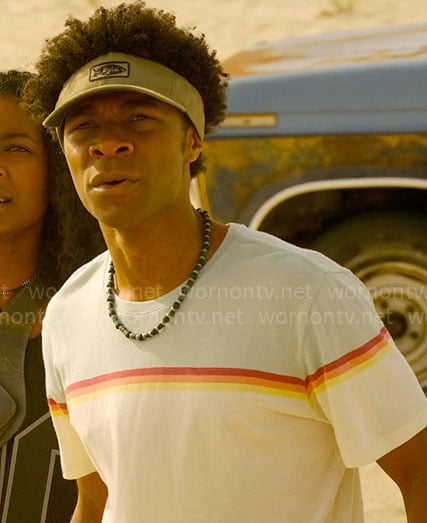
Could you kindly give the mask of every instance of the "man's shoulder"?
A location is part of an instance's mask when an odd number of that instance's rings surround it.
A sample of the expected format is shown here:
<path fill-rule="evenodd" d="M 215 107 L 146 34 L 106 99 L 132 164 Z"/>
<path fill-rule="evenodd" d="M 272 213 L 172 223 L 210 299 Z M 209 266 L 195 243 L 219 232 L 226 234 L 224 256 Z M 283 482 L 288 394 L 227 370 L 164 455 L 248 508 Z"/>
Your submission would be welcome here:
<path fill-rule="evenodd" d="M 293 268 L 300 270 L 306 273 L 318 274 L 348 272 L 348 270 L 321 253 L 310 249 L 297 246 L 270 234 L 265 232 L 250 229 L 244 225 L 236 224 L 230 224 L 232 236 L 232 242 L 230 242 L 230 251 L 245 253 L 243 257 L 236 257 L 236 259 L 245 259 L 249 261 L 262 260 L 263 265 L 281 267 L 288 269 Z"/>

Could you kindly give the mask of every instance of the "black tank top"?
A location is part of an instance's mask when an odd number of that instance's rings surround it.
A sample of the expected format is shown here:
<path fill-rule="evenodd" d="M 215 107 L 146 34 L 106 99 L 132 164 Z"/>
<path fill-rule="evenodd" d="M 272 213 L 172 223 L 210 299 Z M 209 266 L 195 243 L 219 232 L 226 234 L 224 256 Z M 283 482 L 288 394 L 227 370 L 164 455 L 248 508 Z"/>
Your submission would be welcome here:
<path fill-rule="evenodd" d="M 25 419 L 15 436 L 0 450 L 0 490 L 1 494 L 0 511 L 0 523 L 69 523 L 76 503 L 77 493 L 75 482 L 64 480 L 61 473 L 57 440 L 49 414 L 46 397 L 44 373 L 41 348 L 41 335 L 28 342 L 25 357 L 26 400 L 27 404 Z"/>

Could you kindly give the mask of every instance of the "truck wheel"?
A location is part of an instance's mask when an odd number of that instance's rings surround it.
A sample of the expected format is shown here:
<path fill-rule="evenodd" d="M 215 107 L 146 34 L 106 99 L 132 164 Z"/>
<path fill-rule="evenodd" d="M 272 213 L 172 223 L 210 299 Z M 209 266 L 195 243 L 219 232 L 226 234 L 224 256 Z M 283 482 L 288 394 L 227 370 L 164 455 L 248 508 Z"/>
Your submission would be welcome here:
<path fill-rule="evenodd" d="M 414 371 L 423 389 L 427 390 L 427 217 L 420 213 L 400 213 L 387 211 L 371 213 L 351 218 L 323 234 L 312 244 L 313 248 L 325 254 L 342 265 L 347 267 L 363 281 L 370 291 L 377 311 L 403 354 Z"/>

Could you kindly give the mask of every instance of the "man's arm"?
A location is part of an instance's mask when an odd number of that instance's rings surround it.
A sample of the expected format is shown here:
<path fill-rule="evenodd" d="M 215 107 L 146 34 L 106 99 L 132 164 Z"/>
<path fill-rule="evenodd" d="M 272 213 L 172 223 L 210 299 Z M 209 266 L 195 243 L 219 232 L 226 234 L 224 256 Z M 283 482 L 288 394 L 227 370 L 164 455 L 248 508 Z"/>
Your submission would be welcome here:
<path fill-rule="evenodd" d="M 426 499 L 427 491 L 427 428 L 426 428 L 404 444 L 382 457 L 377 462 L 381 467 L 396 483 L 400 488 L 404 501 L 407 515 L 408 523 L 426 523 L 427 519 Z"/>
<path fill-rule="evenodd" d="M 102 480 L 97 472 L 93 473 L 77 479 L 78 493 L 78 498 L 76 507 L 70 523 L 100 523 L 102 519 L 108 492 L 105 484 Z"/>

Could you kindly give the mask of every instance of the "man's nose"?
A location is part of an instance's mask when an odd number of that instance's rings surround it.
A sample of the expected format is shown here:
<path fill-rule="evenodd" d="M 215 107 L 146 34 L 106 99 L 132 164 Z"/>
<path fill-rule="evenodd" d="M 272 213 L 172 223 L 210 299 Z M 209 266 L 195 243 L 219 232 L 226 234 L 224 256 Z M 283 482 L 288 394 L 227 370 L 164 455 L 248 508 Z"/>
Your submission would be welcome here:
<path fill-rule="evenodd" d="M 106 157 L 114 157 L 118 155 L 128 156 L 134 152 L 134 147 L 133 142 L 126 138 L 123 132 L 113 126 L 109 126 L 108 128 L 102 130 L 98 135 L 94 143 L 89 146 L 89 153 L 93 158 Z"/>

